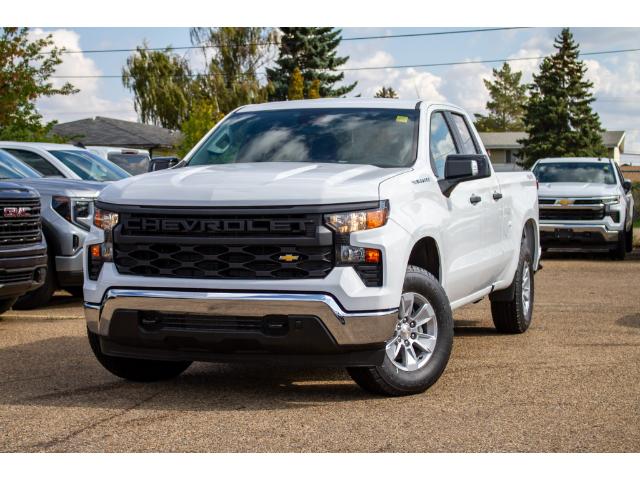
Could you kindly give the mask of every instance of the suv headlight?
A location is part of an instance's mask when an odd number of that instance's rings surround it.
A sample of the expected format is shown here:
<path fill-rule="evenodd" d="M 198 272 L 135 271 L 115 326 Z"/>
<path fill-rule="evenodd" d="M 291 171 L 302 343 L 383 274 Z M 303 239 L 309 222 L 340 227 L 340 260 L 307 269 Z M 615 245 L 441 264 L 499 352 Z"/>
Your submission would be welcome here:
<path fill-rule="evenodd" d="M 63 196 L 52 196 L 52 207 L 58 214 L 69 222 L 85 230 L 89 230 L 91 226 L 94 208 L 94 199 L 78 198 Z"/>
<path fill-rule="evenodd" d="M 325 224 L 340 234 L 346 234 L 359 231 L 377 228 L 384 226 L 387 222 L 389 214 L 389 205 L 388 201 L 383 201 L 377 209 L 355 211 L 349 212 L 327 214 L 324 217 Z"/>

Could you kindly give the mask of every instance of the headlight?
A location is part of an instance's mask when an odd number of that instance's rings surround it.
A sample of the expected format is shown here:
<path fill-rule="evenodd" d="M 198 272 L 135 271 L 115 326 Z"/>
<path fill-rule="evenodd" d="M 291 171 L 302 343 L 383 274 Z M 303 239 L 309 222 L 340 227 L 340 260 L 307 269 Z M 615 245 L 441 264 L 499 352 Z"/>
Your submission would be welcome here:
<path fill-rule="evenodd" d="M 117 213 L 95 208 L 93 219 L 93 224 L 98 228 L 104 230 L 104 243 L 90 245 L 88 249 L 88 277 L 92 280 L 97 280 L 99 276 L 102 267 L 104 263 L 113 261 L 113 229 L 118 224 L 119 216 Z"/>
<path fill-rule="evenodd" d="M 603 204 L 608 205 L 616 204 L 620 203 L 620 197 L 618 196 L 613 196 L 609 197 L 605 197 L 601 199 L 600 199 Z"/>
<path fill-rule="evenodd" d="M 340 234 L 346 234 L 359 231 L 372 229 L 384 226 L 387 222 L 389 214 L 389 205 L 388 201 L 383 201 L 378 209 L 347 212 L 341 213 L 328 214 L 324 216 L 325 224 Z"/>
<path fill-rule="evenodd" d="M 117 224 L 119 220 L 119 216 L 118 213 L 108 211 L 102 209 L 96 208 L 95 210 L 93 224 L 100 229 L 110 232 Z"/>
<path fill-rule="evenodd" d="M 93 212 L 93 200 L 91 199 L 66 197 L 67 196 L 52 196 L 52 208 L 61 216 L 69 222 L 86 230 L 90 229 Z"/>

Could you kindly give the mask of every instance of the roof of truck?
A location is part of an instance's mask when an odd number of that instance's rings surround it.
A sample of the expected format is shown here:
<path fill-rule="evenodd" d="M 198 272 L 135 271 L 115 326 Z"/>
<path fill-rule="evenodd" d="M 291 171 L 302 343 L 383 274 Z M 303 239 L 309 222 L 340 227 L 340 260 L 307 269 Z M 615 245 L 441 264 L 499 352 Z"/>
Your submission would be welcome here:
<path fill-rule="evenodd" d="M 22 147 L 31 147 L 38 148 L 50 151 L 53 150 L 84 150 L 84 149 L 68 144 L 47 143 L 39 142 L 24 142 L 4 141 L 0 141 L 0 148 L 9 148 L 13 147 L 17 148 Z"/>
<path fill-rule="evenodd" d="M 248 105 L 241 107 L 239 111 L 244 112 L 272 110 L 300 109 L 315 108 L 378 108 L 401 109 L 414 110 L 420 101 L 424 106 L 428 106 L 432 104 L 445 105 L 455 108 L 459 107 L 441 102 L 433 102 L 417 99 L 406 100 L 381 98 L 324 98 L 322 99 L 300 100 L 264 103 Z"/>

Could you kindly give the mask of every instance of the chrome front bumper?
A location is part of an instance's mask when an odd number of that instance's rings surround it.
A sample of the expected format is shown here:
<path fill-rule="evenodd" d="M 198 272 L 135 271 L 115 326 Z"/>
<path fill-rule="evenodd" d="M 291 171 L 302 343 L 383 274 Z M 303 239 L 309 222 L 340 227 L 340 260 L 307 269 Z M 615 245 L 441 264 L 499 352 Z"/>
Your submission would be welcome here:
<path fill-rule="evenodd" d="M 260 317 L 268 315 L 306 315 L 318 317 L 339 346 L 354 346 L 381 343 L 386 342 L 393 334 L 398 317 L 398 309 L 368 312 L 345 312 L 331 296 L 322 294 L 211 292 L 142 290 L 121 289 L 112 289 L 107 292 L 101 304 L 85 303 L 85 314 L 89 331 L 108 338 L 112 316 L 118 310 L 132 310 L 171 313 L 189 313 L 216 316 Z"/>
<path fill-rule="evenodd" d="M 540 223 L 539 228 L 541 232 L 554 232 L 557 230 L 571 230 L 575 232 L 582 233 L 588 232 L 600 235 L 605 242 L 613 242 L 617 241 L 620 232 L 615 230 L 609 230 L 606 226 L 601 224 L 591 225 L 580 224 L 560 223 Z"/>

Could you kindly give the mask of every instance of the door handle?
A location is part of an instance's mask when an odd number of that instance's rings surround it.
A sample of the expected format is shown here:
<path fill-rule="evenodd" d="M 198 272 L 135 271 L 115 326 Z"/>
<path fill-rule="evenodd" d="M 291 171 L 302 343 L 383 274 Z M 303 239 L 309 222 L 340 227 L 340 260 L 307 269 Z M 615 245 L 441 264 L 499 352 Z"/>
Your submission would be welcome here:
<path fill-rule="evenodd" d="M 470 202 L 475 205 L 475 204 L 479 203 L 482 199 L 481 197 L 476 195 L 472 195 L 470 198 Z"/>
<path fill-rule="evenodd" d="M 503 196 L 502 194 L 498 192 L 494 192 L 493 195 L 493 199 L 497 201 L 498 200 L 499 200 L 504 197 Z"/>

